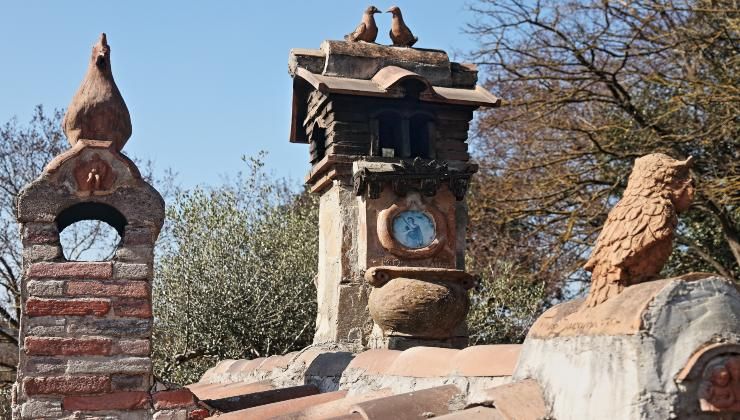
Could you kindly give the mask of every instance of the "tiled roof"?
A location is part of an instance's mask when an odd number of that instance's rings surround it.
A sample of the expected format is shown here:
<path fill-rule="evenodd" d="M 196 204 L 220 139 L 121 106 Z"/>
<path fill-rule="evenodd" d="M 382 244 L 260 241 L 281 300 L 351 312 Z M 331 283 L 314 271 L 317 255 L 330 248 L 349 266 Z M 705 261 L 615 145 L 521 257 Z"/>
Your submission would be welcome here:
<path fill-rule="evenodd" d="M 519 383 L 511 385 L 511 378 L 520 350 L 520 345 L 487 345 L 470 347 L 462 350 L 427 347 L 415 347 L 404 351 L 392 350 L 370 350 L 355 354 L 335 348 L 310 347 L 300 352 L 251 360 L 224 360 L 205 373 L 199 382 L 187 387 L 203 401 L 222 412 L 216 419 L 327 419 L 331 418 L 364 419 L 417 419 L 426 415 L 447 418 L 512 418 L 504 402 L 500 410 L 494 402 L 503 395 L 518 394 L 509 401 L 525 401 L 533 417 L 515 417 L 536 419 L 545 412 L 537 383 Z"/>
<path fill-rule="evenodd" d="M 485 89 L 479 86 L 468 89 L 433 86 L 429 81 L 419 74 L 394 66 L 383 67 L 372 79 L 368 80 L 328 76 L 313 73 L 303 68 L 297 69 L 296 76 L 311 84 L 313 88 L 322 92 L 352 95 L 383 97 L 403 97 L 403 92 L 394 89 L 398 84 L 411 79 L 419 81 L 425 88 L 420 100 L 424 101 L 476 106 L 499 106 L 500 100 Z"/>

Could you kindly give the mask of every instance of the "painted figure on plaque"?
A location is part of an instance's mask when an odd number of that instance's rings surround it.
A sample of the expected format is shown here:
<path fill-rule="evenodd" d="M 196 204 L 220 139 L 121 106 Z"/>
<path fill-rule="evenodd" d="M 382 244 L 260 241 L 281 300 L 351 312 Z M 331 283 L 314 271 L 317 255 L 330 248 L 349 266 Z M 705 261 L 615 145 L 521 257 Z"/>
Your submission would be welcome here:
<path fill-rule="evenodd" d="M 393 238 L 407 248 L 415 249 L 422 248 L 429 245 L 433 240 L 435 236 L 435 229 L 433 221 L 425 212 L 411 210 L 402 212 L 393 220 Z"/>

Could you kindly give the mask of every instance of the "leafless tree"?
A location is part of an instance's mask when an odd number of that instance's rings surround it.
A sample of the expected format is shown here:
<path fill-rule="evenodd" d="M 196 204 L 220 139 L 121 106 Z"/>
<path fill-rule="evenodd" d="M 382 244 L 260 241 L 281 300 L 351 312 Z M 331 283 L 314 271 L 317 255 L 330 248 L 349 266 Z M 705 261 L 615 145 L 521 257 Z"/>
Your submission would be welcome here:
<path fill-rule="evenodd" d="M 678 247 L 664 274 L 694 270 L 713 271 L 736 279 L 740 273 L 740 125 L 740 14 L 737 1 L 683 0 L 479 0 L 471 6 L 477 20 L 468 26 L 480 43 L 472 58 L 483 66 L 487 87 L 504 99 L 503 107 L 487 112 L 478 120 L 475 149 L 483 168 L 471 194 L 471 254 L 477 259 L 507 259 L 528 270 L 531 278 L 548 282 L 554 291 L 562 290 L 564 279 L 585 278 L 580 268 L 611 207 L 620 196 L 635 157 L 660 151 L 678 158 L 696 156 L 694 170 L 699 196 L 679 227 Z"/>

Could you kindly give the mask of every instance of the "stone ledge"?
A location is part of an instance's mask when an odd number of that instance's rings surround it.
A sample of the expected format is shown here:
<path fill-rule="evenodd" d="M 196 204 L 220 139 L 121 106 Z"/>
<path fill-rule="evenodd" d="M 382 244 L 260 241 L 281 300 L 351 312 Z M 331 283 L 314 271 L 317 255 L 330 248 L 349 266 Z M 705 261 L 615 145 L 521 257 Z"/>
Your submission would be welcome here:
<path fill-rule="evenodd" d="M 690 282 L 701 280 L 714 279 L 731 284 L 729 280 L 705 273 L 692 273 L 683 276 L 647 282 L 628 287 L 619 295 L 593 308 L 587 308 L 583 307 L 584 298 L 563 303 L 548 310 L 536 321 L 529 331 L 528 337 L 539 338 L 604 335 L 630 335 L 637 334 L 645 328 L 644 317 L 650 306 L 659 295 L 667 293 L 674 289 L 681 287 L 681 283 Z"/>

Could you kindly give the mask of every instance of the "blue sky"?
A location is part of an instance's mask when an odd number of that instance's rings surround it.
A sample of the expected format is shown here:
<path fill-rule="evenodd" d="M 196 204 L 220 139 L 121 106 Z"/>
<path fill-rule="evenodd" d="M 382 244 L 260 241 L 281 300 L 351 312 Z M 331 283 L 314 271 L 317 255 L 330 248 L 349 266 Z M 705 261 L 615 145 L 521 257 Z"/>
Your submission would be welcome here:
<path fill-rule="evenodd" d="M 34 1 L 0 2 L 0 124 L 16 115 L 23 124 L 29 119 L 35 104 L 42 104 L 48 109 L 66 107 L 86 71 L 91 47 L 101 32 L 107 32 L 114 76 L 132 115 L 133 135 L 124 150 L 130 155 L 155 161 L 157 169 L 173 168 L 182 185 L 213 184 L 243 168 L 240 156 L 268 150 L 267 166 L 277 174 L 301 182 L 308 169 L 308 146 L 288 143 L 291 91 L 291 81 L 287 71 L 288 52 L 292 48 L 318 48 L 323 39 L 339 39 L 356 26 L 368 1 L 200 1 L 137 1 L 115 2 L 89 1 Z M 463 32 L 464 25 L 473 18 L 462 1 L 396 0 L 385 2 L 377 0 L 374 5 L 384 10 L 394 4 L 401 6 L 408 24 L 419 38 L 418 47 L 446 49 L 452 58 L 462 59 L 464 52 L 475 47 L 475 40 Z M 381 29 L 378 42 L 387 44 L 390 13 L 376 16 Z"/>

